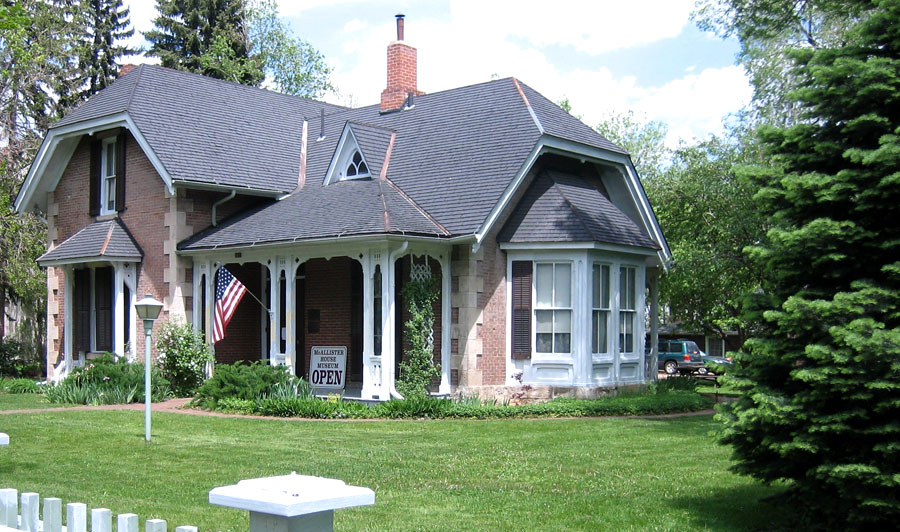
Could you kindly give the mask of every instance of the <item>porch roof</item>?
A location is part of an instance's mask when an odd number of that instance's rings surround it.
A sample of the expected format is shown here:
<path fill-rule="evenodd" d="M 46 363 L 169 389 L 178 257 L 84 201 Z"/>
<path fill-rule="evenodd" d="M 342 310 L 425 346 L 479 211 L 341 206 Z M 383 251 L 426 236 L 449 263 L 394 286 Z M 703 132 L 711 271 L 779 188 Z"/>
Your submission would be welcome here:
<path fill-rule="evenodd" d="M 598 242 L 655 249 L 659 249 L 658 245 L 627 216 L 612 203 L 601 190 L 589 183 L 585 178 L 555 170 L 544 170 L 535 179 L 497 237 L 500 242 L 524 243 L 533 242 Z"/>
<path fill-rule="evenodd" d="M 37 259 L 39 264 L 44 265 L 84 262 L 90 260 L 108 260 L 140 262 L 143 257 L 143 252 L 123 222 L 118 218 L 95 222 L 82 229 L 42 256 Z"/>
<path fill-rule="evenodd" d="M 287 243 L 308 240 L 382 234 L 406 234 L 437 237 L 448 236 L 448 232 L 387 180 L 362 179 L 334 183 L 327 186 L 315 184 L 309 185 L 284 199 L 263 205 L 247 214 L 239 215 L 207 229 L 181 242 L 177 248 L 181 251 L 196 251 L 219 248 L 250 247 L 258 245 Z"/>

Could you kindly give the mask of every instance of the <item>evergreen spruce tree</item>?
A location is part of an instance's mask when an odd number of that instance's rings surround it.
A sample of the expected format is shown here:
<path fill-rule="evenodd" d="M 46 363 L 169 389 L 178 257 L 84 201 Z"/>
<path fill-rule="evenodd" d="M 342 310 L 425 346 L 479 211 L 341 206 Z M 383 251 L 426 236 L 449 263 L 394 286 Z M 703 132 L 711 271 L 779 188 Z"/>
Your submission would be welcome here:
<path fill-rule="evenodd" d="M 240 83 L 256 86 L 263 78 L 263 71 L 259 65 L 249 67 L 258 61 L 251 52 L 248 14 L 245 0 L 157 0 L 157 8 L 160 14 L 154 21 L 156 28 L 143 34 L 152 45 L 147 55 L 159 57 L 163 66 L 189 71 L 220 78 L 228 74 L 211 62 L 202 60 L 211 53 L 216 57 L 225 57 L 232 61 L 246 62 L 248 67 L 241 69 Z M 223 54 L 222 47 L 228 48 Z"/>
<path fill-rule="evenodd" d="M 80 34 L 73 39 L 73 55 L 66 73 L 58 78 L 54 91 L 58 94 L 57 114 L 61 116 L 115 80 L 119 71 L 119 62 L 122 57 L 136 54 L 138 52 L 122 42 L 133 35 L 134 31 L 130 26 L 130 10 L 123 7 L 122 0 L 57 0 L 57 6 L 65 11 Z"/>
<path fill-rule="evenodd" d="M 756 197 L 772 225 L 766 244 L 751 250 L 752 257 L 770 274 L 764 290 L 771 301 L 765 315 L 765 333 L 747 343 L 733 382 L 746 393 L 718 415 L 725 423 L 720 440 L 734 447 L 735 470 L 767 482 L 786 481 L 789 501 L 806 528 L 893 530 L 900 517 L 900 222 L 900 4 L 896 0 L 852 1 L 846 9 L 871 10 L 848 29 L 844 46 L 794 50 L 798 90 L 793 93 L 801 110 L 800 120 L 790 127 L 764 130 L 762 135 L 777 170 L 755 168 L 748 171 L 761 187 Z"/>

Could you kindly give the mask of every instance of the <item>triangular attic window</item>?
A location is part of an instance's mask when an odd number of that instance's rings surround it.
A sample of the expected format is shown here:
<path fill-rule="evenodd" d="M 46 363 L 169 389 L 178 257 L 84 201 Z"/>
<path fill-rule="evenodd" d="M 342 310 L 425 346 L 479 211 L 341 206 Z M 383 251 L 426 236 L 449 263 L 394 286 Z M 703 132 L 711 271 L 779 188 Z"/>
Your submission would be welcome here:
<path fill-rule="evenodd" d="M 369 166 L 360 148 L 352 129 L 348 124 L 345 128 L 337 147 L 336 153 L 326 177 L 326 184 L 339 181 L 368 178 L 371 177 Z"/>

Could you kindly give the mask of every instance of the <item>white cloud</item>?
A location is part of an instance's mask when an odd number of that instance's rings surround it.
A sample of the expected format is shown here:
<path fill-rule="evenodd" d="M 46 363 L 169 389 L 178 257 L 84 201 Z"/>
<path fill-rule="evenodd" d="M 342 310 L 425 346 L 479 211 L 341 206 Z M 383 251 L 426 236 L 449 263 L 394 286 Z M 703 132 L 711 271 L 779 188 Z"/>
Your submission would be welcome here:
<path fill-rule="evenodd" d="M 620 0 L 555 0 L 551 3 L 541 0 L 450 0 L 451 11 L 455 24 L 466 29 L 465 35 L 478 39 L 484 35 L 491 34 L 521 38 L 536 46 L 556 45 L 571 46 L 577 51 L 594 55 L 614 50 L 627 48 L 677 36 L 688 22 L 690 13 L 694 7 L 694 0 L 632 0 L 624 2 Z"/>

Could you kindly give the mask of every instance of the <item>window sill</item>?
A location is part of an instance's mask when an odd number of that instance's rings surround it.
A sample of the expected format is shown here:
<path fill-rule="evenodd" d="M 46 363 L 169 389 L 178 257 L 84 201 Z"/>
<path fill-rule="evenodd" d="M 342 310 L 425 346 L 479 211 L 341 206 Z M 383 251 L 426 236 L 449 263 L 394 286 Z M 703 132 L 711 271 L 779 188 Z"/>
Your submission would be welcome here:
<path fill-rule="evenodd" d="M 118 212 L 111 212 L 113 213 L 103 214 L 96 216 L 95 221 L 104 221 L 111 220 L 117 218 L 118 218 Z"/>

